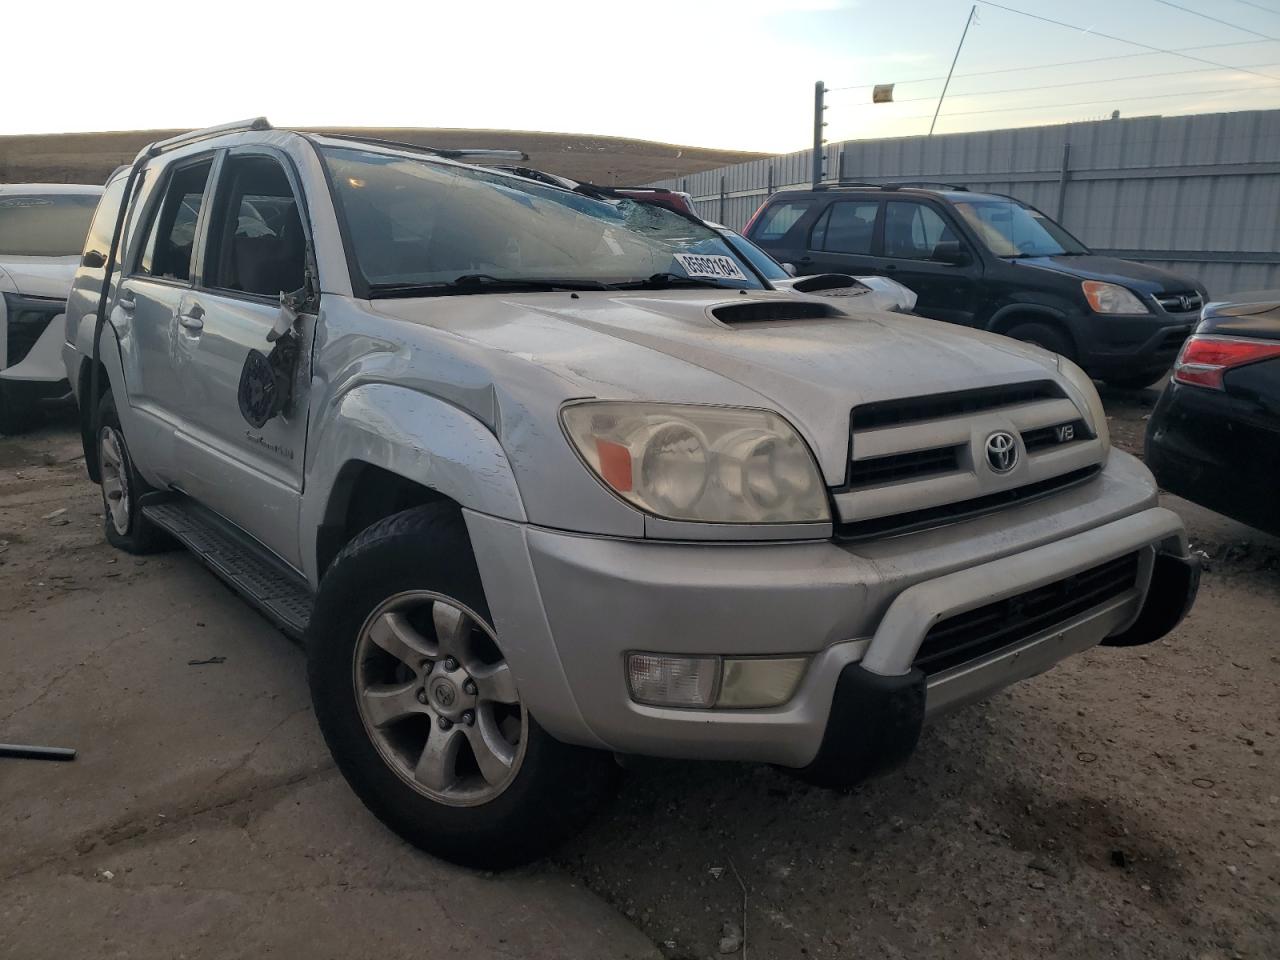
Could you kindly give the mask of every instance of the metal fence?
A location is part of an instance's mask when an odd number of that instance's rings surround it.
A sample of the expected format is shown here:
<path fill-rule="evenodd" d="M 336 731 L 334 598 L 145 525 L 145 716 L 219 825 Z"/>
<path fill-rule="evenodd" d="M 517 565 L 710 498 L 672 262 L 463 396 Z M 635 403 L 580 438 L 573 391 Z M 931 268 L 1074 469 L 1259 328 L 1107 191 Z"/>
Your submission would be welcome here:
<path fill-rule="evenodd" d="M 824 149 L 824 179 L 868 182 L 936 181 L 1015 196 L 1049 213 L 1097 252 L 1145 262 L 1201 279 L 1213 295 L 1280 287 L 1280 109 L 1173 117 L 1141 117 L 997 131 L 834 143 Z M 654 184 L 691 193 L 701 216 L 740 229 L 766 196 L 779 190 L 808 188 L 812 173 L 812 150 L 734 165 Z"/>

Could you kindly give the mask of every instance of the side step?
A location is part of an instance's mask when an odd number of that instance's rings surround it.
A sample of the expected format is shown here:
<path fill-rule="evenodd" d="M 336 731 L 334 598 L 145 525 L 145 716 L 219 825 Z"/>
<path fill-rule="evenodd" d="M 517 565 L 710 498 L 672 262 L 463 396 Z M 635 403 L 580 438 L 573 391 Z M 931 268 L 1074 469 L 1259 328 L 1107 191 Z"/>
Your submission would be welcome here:
<path fill-rule="evenodd" d="M 268 553 L 265 548 L 213 513 L 184 498 L 167 498 L 156 502 L 142 504 L 144 517 L 177 539 L 232 588 L 253 604 L 280 629 L 296 641 L 302 639 L 311 615 L 313 599 L 306 583 L 298 575 Z"/>

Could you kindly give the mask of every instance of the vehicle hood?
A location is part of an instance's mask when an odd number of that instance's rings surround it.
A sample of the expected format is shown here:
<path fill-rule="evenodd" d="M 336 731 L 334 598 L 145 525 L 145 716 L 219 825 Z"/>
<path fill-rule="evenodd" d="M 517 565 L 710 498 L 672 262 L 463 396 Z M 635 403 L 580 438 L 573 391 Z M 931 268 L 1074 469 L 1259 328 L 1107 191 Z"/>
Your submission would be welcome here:
<path fill-rule="evenodd" d="M 1027 267 L 1046 270 L 1083 279 L 1096 280 L 1120 284 L 1143 294 L 1184 291 L 1201 288 L 1199 284 L 1187 277 L 1156 267 L 1117 258 L 1090 254 L 1078 256 L 1053 256 L 1016 259 L 1010 261 L 1020 268 Z"/>
<path fill-rule="evenodd" d="M 533 366 L 535 371 L 512 369 L 505 373 L 487 361 L 496 390 L 516 391 L 533 376 L 553 376 L 561 383 L 554 403 L 577 398 L 629 399 L 768 407 L 788 418 L 806 436 L 830 482 L 842 483 L 847 463 L 851 409 L 862 403 L 1049 378 L 1061 380 L 1053 354 L 1002 337 L 913 316 L 832 305 L 833 316 L 802 320 L 774 320 L 730 325 L 717 321 L 711 311 L 747 301 L 746 295 L 728 299 L 719 290 L 652 294 L 582 293 L 576 300 L 567 294 L 491 295 L 372 302 L 375 311 L 434 327 Z M 753 294 L 750 298 L 795 304 L 796 297 L 783 294 Z"/>
<path fill-rule="evenodd" d="M 0 291 L 39 297 L 64 299 L 68 297 L 79 260 L 77 256 L 51 258 L 35 257 L 9 256 L 0 258 Z"/>

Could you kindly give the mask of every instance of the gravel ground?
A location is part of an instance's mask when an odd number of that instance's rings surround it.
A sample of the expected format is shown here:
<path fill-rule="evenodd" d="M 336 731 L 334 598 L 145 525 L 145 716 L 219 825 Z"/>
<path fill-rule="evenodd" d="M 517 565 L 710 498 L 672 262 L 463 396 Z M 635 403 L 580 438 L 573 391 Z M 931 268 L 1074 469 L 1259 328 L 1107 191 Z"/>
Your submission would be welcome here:
<path fill-rule="evenodd" d="M 1171 497 L 1209 561 L 1197 607 L 1175 634 L 1147 648 L 1095 650 L 929 728 L 916 755 L 903 769 L 844 794 L 812 788 L 771 767 L 645 761 L 632 769 L 615 803 L 556 858 L 553 877 L 567 874 L 605 899 L 671 958 L 916 957 L 1004 958 L 1027 957 L 1275 958 L 1280 955 L 1280 659 L 1274 624 L 1280 621 L 1280 542 Z M 71 421 L 65 418 L 28 437 L 0 440 L 0 622 L 84 592 L 90 600 L 187 559 L 161 558 L 144 567 L 102 545 L 96 489 L 86 482 Z M 1137 451 L 1155 392 L 1105 394 L 1116 444 Z M 311 800 L 326 817 L 340 792 L 328 791 Z M 228 599 L 191 601 L 217 617 Z M 519 872 L 509 882 L 545 881 L 546 874 Z M 78 894 L 58 892 L 63 906 L 75 911 Z M 0 715 L 20 715 L 27 705 L 0 705 Z M 126 922 L 108 912 L 103 925 Z"/>

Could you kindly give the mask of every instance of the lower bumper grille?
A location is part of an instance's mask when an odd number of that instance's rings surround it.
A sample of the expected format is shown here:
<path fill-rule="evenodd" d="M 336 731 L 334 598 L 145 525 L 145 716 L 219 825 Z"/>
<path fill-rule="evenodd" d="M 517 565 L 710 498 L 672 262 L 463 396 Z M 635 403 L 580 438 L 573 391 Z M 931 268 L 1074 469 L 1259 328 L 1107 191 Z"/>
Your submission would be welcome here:
<path fill-rule="evenodd" d="M 1055 582 L 940 621 L 928 631 L 913 664 L 927 675 L 932 675 L 981 657 L 1022 641 L 1131 590 L 1137 582 L 1139 553 L 1132 553 Z"/>

